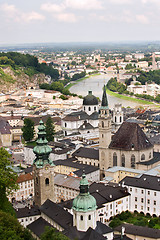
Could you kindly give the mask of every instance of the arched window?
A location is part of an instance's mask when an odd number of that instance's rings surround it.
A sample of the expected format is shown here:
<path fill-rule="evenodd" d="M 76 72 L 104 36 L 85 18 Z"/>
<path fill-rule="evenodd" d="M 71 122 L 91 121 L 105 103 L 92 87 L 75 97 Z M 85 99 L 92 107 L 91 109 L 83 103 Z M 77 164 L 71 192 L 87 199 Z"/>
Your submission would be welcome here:
<path fill-rule="evenodd" d="M 145 159 L 145 155 L 143 153 L 141 156 L 141 161 L 144 161 Z"/>
<path fill-rule="evenodd" d="M 94 107 L 95 112 L 96 111 L 96 107 Z"/>
<path fill-rule="evenodd" d="M 65 123 L 65 127 L 67 127 L 67 123 Z"/>
<path fill-rule="evenodd" d="M 83 221 L 83 215 L 81 215 L 80 218 L 81 221 Z"/>
<path fill-rule="evenodd" d="M 126 155 L 122 154 L 121 159 L 121 166 L 124 167 L 125 167 L 125 156 Z"/>
<path fill-rule="evenodd" d="M 91 220 L 91 215 L 89 215 L 88 218 L 88 220 Z"/>
<path fill-rule="evenodd" d="M 122 117 L 120 115 L 120 123 L 122 121 Z"/>
<path fill-rule="evenodd" d="M 49 178 L 46 178 L 45 180 L 45 184 L 48 185 L 49 185 Z"/>
<path fill-rule="evenodd" d="M 102 128 L 104 128 L 104 122 L 102 120 Z"/>
<path fill-rule="evenodd" d="M 136 155 L 132 154 L 131 159 L 131 168 L 135 168 L 135 156 Z"/>
<path fill-rule="evenodd" d="M 149 154 L 149 160 L 151 157 L 151 151 Z"/>
<path fill-rule="evenodd" d="M 113 166 L 117 166 L 117 155 L 114 151 L 113 156 Z"/>
<path fill-rule="evenodd" d="M 91 111 L 91 107 L 90 108 L 89 106 L 88 111 Z"/>
<path fill-rule="evenodd" d="M 115 117 L 115 123 L 117 120 L 116 115 Z"/>

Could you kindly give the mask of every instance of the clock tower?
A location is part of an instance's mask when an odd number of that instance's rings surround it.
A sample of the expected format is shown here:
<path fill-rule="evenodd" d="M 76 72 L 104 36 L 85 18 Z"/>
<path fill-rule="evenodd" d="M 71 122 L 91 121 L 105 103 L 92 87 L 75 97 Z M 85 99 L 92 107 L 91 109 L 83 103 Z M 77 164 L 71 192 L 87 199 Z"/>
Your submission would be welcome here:
<path fill-rule="evenodd" d="M 38 128 L 38 138 L 36 142 L 37 146 L 34 147 L 33 152 L 35 153 L 36 157 L 33 164 L 34 180 L 34 184 L 35 196 L 34 200 L 36 205 L 40 206 L 48 199 L 52 200 L 50 201 L 55 201 L 54 182 L 54 165 L 50 159 L 49 160 L 49 156 L 52 150 L 47 144 L 48 142 L 46 138 L 45 126 L 42 120 L 40 120 Z"/>

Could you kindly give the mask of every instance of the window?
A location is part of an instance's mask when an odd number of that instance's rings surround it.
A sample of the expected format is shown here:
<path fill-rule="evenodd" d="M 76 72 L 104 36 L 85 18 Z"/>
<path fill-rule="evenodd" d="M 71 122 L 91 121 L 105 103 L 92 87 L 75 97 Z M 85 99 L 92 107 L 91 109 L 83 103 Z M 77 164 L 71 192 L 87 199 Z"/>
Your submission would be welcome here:
<path fill-rule="evenodd" d="M 135 201 L 137 202 L 137 197 L 135 197 Z"/>
<path fill-rule="evenodd" d="M 135 209 L 137 209 L 137 205 L 135 205 Z"/>
<path fill-rule="evenodd" d="M 81 215 L 80 218 L 81 221 L 83 221 L 83 215 Z"/>
<path fill-rule="evenodd" d="M 148 191 L 148 195 L 150 195 L 150 191 Z"/>
<path fill-rule="evenodd" d="M 131 159 L 131 168 L 135 168 L 135 156 L 136 155 L 132 154 Z"/>
<path fill-rule="evenodd" d="M 144 201 L 143 197 L 142 199 L 141 197 L 141 203 L 145 202 Z"/>
<path fill-rule="evenodd" d="M 117 166 L 117 155 L 114 151 L 113 156 L 113 166 Z"/>
<path fill-rule="evenodd" d="M 67 123 L 65 123 L 65 127 L 67 127 Z"/>
<path fill-rule="evenodd" d="M 156 205 L 156 201 L 154 199 L 154 205 Z"/>
<path fill-rule="evenodd" d="M 125 167 L 125 156 L 126 155 L 122 154 L 121 159 L 121 166 L 124 167 Z"/>
<path fill-rule="evenodd" d="M 141 156 L 141 161 L 144 161 L 145 159 L 145 155 L 143 153 Z"/>
<path fill-rule="evenodd" d="M 104 138 L 104 135 L 102 133 L 102 138 Z"/>
<path fill-rule="evenodd" d="M 144 192 L 142 189 L 141 191 L 142 195 Z"/>
<path fill-rule="evenodd" d="M 45 185 L 49 185 L 49 178 L 46 178 L 45 181 Z"/>
<path fill-rule="evenodd" d="M 151 151 L 149 154 L 149 158 L 151 158 Z"/>
<path fill-rule="evenodd" d="M 102 120 L 102 128 L 104 128 L 104 122 Z"/>
<path fill-rule="evenodd" d="M 94 107 L 95 112 L 96 111 L 96 107 Z"/>
<path fill-rule="evenodd" d="M 115 115 L 115 124 L 117 120 L 116 116 Z"/>
<path fill-rule="evenodd" d="M 150 211 L 150 209 L 151 208 L 147 207 L 147 211 Z"/>
<path fill-rule="evenodd" d="M 141 210 L 143 210 L 143 206 L 141 206 Z"/>
<path fill-rule="evenodd" d="M 122 121 L 122 117 L 120 115 L 120 124 Z"/>
<path fill-rule="evenodd" d="M 156 196 L 156 192 L 154 192 L 154 196 Z"/>
<path fill-rule="evenodd" d="M 130 188 L 130 192 L 132 192 L 132 188 Z"/>
<path fill-rule="evenodd" d="M 88 111 L 91 111 L 91 107 L 90 108 L 89 106 Z"/>
<path fill-rule="evenodd" d="M 150 204 L 150 200 L 148 198 L 147 203 Z"/>
<path fill-rule="evenodd" d="M 88 218 L 88 220 L 91 220 L 91 215 L 89 215 Z"/>

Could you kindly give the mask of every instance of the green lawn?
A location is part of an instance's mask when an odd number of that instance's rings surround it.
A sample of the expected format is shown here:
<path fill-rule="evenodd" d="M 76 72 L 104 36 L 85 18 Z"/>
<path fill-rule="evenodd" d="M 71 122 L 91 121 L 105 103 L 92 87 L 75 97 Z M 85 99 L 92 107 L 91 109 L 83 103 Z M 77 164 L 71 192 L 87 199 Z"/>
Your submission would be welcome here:
<path fill-rule="evenodd" d="M 109 95 L 122 99 L 131 101 L 136 102 L 142 104 L 147 104 L 148 105 L 153 104 L 155 103 L 145 100 L 139 99 L 132 97 L 127 96 L 114 92 L 113 92 L 106 88 L 106 93 Z"/>

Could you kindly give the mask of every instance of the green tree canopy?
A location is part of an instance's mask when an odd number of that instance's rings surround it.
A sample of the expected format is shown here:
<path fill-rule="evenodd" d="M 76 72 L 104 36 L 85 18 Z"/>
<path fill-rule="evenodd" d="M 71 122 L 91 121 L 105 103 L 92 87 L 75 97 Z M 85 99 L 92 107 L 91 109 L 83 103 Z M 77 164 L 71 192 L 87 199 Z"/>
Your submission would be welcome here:
<path fill-rule="evenodd" d="M 28 230 L 23 228 L 18 221 L 18 220 L 9 214 L 6 213 L 2 211 L 0 211 L 0 240 L 34 240 L 34 239 L 31 234 Z"/>
<path fill-rule="evenodd" d="M 24 126 L 22 127 L 23 137 L 25 140 L 26 141 L 31 141 L 33 139 L 34 135 L 34 123 L 31 119 L 27 118 L 25 119 L 24 120 Z"/>
<path fill-rule="evenodd" d="M 7 195 L 13 191 L 11 190 L 15 190 L 19 187 L 18 186 L 16 183 L 17 178 L 17 174 L 10 168 L 10 159 L 11 155 L 3 148 L 0 148 L 0 195 L 1 193 L 0 202 L 0 209 L 7 212 L 11 212 L 13 214 L 12 208 L 9 202 L 8 203 Z"/>
<path fill-rule="evenodd" d="M 47 121 L 46 122 L 46 137 L 49 142 L 52 141 L 54 141 L 54 133 L 55 135 L 54 125 L 51 117 L 48 117 Z"/>
<path fill-rule="evenodd" d="M 41 240 L 69 240 L 69 238 L 64 235 L 60 232 L 57 232 L 57 230 L 53 228 L 51 228 L 47 226 L 45 229 L 45 231 L 41 236 Z"/>

